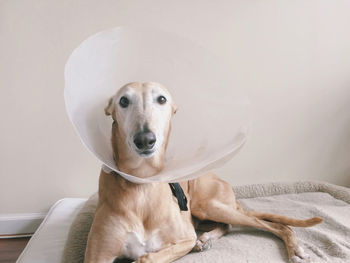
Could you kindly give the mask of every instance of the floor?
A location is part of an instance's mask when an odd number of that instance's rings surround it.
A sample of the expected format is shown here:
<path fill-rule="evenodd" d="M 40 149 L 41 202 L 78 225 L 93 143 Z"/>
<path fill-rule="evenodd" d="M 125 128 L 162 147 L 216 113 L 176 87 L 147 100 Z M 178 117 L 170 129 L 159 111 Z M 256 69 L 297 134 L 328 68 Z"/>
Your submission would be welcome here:
<path fill-rule="evenodd" d="M 0 239 L 0 263 L 12 263 L 16 262 L 17 259 L 25 247 L 28 242 L 30 238 L 28 237 L 21 237 L 23 238 L 18 238 Z"/>

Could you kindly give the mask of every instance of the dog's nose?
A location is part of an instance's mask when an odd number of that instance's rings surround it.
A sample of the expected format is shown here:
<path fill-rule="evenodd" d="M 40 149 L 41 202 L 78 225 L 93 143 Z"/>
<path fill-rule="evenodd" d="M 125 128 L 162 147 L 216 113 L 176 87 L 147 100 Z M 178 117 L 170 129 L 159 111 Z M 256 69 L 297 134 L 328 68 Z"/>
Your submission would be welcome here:
<path fill-rule="evenodd" d="M 137 134 L 136 134 L 134 138 L 134 143 L 139 150 L 151 150 L 154 145 L 156 141 L 156 139 L 155 135 L 151 132 L 142 132 Z"/>

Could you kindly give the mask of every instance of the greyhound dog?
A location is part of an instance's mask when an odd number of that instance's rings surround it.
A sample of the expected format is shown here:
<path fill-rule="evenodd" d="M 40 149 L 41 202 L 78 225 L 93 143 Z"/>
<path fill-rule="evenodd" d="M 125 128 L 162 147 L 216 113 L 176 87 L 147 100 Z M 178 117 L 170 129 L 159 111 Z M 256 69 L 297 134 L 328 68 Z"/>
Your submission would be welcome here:
<path fill-rule="evenodd" d="M 206 174 L 193 180 L 182 182 L 178 184 L 158 183 L 137 184 L 129 182 L 115 172 L 105 168 L 101 170 L 99 182 L 99 201 L 89 235 L 85 257 L 85 262 L 90 263 L 112 262 L 116 259 L 129 258 L 139 263 L 152 262 L 171 262 L 182 257 L 191 251 L 203 251 L 211 246 L 211 241 L 219 238 L 229 231 L 232 225 L 249 226 L 270 232 L 282 239 L 286 246 L 290 262 L 307 262 L 309 256 L 298 245 L 294 234 L 290 226 L 308 227 L 321 223 L 323 219 L 316 217 L 305 220 L 292 219 L 284 216 L 243 210 L 235 198 L 234 192 L 229 184 L 213 174 Z M 156 174 L 162 170 L 171 127 L 171 120 L 177 109 L 169 93 L 161 84 L 153 82 L 140 83 L 136 82 L 124 85 L 109 101 L 104 113 L 113 117 L 111 142 L 115 161 L 120 171 L 139 177 L 145 178 Z M 206 231 L 197 238 L 196 232 L 197 228 Z"/>

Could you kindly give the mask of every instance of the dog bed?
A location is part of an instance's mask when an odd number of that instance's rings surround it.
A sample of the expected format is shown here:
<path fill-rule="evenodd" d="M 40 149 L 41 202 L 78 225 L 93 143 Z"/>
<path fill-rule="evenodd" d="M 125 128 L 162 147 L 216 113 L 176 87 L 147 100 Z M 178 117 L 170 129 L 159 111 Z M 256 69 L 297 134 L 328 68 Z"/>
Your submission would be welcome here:
<path fill-rule="evenodd" d="M 242 205 L 247 209 L 276 213 L 302 219 L 315 216 L 324 217 L 324 223 L 310 228 L 294 228 L 299 243 L 310 256 L 310 262 L 350 262 L 350 189 L 322 182 L 298 182 L 296 183 L 276 183 L 239 186 L 233 187 L 237 197 Z M 33 236 L 17 262 L 26 263 L 62 262 L 67 263 L 77 263 L 82 262 L 85 249 L 87 236 L 89 231 L 97 201 L 97 196 L 93 195 L 90 199 L 63 199 L 54 205 L 39 228 Z M 220 239 L 213 242 L 212 248 L 204 252 L 191 253 L 176 261 L 180 263 L 199 262 L 288 262 L 286 250 L 282 241 L 270 233 L 250 228 L 241 228 L 235 227 L 232 231 Z"/>

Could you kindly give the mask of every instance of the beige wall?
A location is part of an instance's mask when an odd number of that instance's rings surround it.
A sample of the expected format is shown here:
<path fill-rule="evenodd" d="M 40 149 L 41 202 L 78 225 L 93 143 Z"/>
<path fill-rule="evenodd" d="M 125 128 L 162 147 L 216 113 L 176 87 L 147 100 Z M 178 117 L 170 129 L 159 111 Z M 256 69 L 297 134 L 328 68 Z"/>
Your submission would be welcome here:
<path fill-rule="evenodd" d="M 301 0 L 297 1 L 280 0 L 270 1 L 159 1 L 61 1 L 33 0 L 29 1 L 1 0 L 0 5 L 0 110 L 1 123 L 0 150 L 0 213 L 45 212 L 55 201 L 63 197 L 85 197 L 97 190 L 99 164 L 81 144 L 66 116 L 63 98 L 64 79 L 63 72 L 65 62 L 74 48 L 87 37 L 101 30 L 123 24 L 143 24 L 154 25 L 200 40 L 203 44 L 228 60 L 237 74 L 237 80 L 251 98 L 255 120 L 251 137 L 248 144 L 236 158 L 217 172 L 233 184 L 257 183 L 269 181 L 324 180 L 350 187 L 350 1 Z"/>

